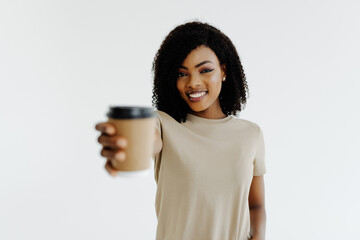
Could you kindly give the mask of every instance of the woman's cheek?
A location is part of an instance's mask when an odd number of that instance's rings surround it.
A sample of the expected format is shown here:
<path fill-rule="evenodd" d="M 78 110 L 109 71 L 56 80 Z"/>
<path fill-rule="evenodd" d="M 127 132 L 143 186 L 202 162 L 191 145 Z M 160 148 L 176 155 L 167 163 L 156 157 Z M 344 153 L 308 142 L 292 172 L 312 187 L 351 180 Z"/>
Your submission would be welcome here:
<path fill-rule="evenodd" d="M 176 85 L 179 92 L 181 93 L 181 83 L 178 79 L 177 82 L 177 84 Z"/>
<path fill-rule="evenodd" d="M 177 88 L 180 95 L 180 96 L 184 98 L 184 92 L 183 88 L 184 90 L 183 86 L 182 81 L 178 80 L 177 83 Z"/>

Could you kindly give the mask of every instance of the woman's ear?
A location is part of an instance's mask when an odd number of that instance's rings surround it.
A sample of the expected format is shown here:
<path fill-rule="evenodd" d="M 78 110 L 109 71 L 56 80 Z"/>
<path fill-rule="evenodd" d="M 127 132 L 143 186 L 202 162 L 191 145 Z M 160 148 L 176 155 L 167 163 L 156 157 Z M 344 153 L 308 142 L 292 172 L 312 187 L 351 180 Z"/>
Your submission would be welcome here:
<path fill-rule="evenodd" d="M 226 79 L 226 66 L 224 63 L 221 67 L 222 73 L 222 81 L 225 81 Z"/>

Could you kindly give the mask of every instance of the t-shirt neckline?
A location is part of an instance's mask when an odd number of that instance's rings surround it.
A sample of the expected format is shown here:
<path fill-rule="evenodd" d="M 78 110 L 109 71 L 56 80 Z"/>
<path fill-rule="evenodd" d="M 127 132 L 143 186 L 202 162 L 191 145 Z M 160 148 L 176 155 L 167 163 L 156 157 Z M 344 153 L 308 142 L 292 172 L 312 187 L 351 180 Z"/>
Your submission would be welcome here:
<path fill-rule="evenodd" d="M 211 119 L 200 117 L 190 113 L 187 113 L 187 120 L 194 122 L 201 123 L 209 124 L 213 124 L 224 123 L 230 121 L 232 119 L 232 115 L 229 115 L 224 118 L 218 119 Z"/>

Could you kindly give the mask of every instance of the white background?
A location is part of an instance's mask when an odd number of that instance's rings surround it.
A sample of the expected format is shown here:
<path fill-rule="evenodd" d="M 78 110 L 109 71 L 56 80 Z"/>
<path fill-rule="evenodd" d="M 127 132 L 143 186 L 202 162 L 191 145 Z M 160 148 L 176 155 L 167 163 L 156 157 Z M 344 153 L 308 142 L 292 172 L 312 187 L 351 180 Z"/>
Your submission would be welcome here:
<path fill-rule="evenodd" d="M 288 1 L 108 1 L 7 1 L 1 0 L 0 5 L 0 216 L 0 239 L 120 239 L 129 240 L 154 239 L 156 231 L 155 199 L 156 185 L 152 172 L 148 177 L 139 179 L 111 178 L 103 168 L 105 161 L 99 154 L 101 150 L 94 127 L 97 122 L 106 120 L 105 114 L 110 104 L 151 105 L 152 87 L 151 67 L 153 58 L 163 39 L 176 25 L 196 19 L 212 24 L 220 29 L 232 39 L 242 60 L 250 90 L 250 98 L 240 117 L 258 123 L 263 129 L 266 147 L 266 160 L 268 172 L 265 176 L 267 221 L 267 240 L 338 239 L 360 239 L 358 217 L 360 213 L 359 172 L 359 125 L 359 90 L 360 22 L 358 1 Z"/>

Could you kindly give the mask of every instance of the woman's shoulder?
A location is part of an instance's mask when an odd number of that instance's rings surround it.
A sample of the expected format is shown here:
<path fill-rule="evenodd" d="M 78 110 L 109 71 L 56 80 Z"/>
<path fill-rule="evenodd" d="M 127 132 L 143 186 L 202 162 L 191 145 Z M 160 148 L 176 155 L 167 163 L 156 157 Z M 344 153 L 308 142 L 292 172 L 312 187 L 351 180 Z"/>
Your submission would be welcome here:
<path fill-rule="evenodd" d="M 168 115 L 168 114 L 160 110 L 155 110 L 155 111 L 159 117 L 160 116 Z"/>
<path fill-rule="evenodd" d="M 159 120 L 169 119 L 173 119 L 170 115 L 165 112 L 160 110 L 156 110 L 155 112 L 157 113 L 157 118 L 161 119 Z"/>
<path fill-rule="evenodd" d="M 233 117 L 235 126 L 237 126 L 241 128 L 245 128 L 251 130 L 253 130 L 257 132 L 260 130 L 261 130 L 261 128 L 259 124 L 253 121 L 249 121 L 251 120 L 240 118 L 235 116 Z"/>
<path fill-rule="evenodd" d="M 163 111 L 159 110 L 154 111 L 156 112 L 156 117 L 157 121 L 161 123 L 162 124 L 177 124 L 177 121 L 171 116 L 167 113 Z"/>

